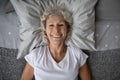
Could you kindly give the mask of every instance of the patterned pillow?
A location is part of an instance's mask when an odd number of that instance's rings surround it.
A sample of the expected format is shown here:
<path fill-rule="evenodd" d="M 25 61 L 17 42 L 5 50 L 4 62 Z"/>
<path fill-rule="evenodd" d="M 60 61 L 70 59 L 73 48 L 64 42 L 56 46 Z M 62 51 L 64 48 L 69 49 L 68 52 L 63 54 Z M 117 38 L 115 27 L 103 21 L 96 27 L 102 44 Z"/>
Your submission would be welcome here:
<path fill-rule="evenodd" d="M 102 20 L 100 19 L 105 20 L 120 20 L 120 0 L 99 0 L 96 7 L 96 16 L 97 20 Z"/>

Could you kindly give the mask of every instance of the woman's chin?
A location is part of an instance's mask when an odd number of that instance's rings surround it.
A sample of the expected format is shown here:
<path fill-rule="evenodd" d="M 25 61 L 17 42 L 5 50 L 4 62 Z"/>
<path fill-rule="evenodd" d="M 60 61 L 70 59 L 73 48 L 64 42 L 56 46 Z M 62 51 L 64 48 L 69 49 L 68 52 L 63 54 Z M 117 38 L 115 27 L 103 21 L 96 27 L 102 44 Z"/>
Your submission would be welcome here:
<path fill-rule="evenodd" d="M 50 44 L 55 46 L 59 46 L 63 44 L 64 44 L 64 42 L 57 40 L 50 42 Z"/>

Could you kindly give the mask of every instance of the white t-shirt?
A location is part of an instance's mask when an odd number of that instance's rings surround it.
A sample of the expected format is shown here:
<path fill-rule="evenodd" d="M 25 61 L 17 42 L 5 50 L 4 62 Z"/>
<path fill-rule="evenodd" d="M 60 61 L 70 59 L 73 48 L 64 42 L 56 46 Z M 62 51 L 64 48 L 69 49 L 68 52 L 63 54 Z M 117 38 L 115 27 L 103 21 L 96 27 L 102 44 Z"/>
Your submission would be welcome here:
<path fill-rule="evenodd" d="M 68 46 L 67 49 L 67 51 L 65 57 L 58 63 L 54 60 L 50 53 L 49 49 L 47 45 L 44 45 L 40 46 L 41 47 L 35 49 L 29 54 L 25 56 L 26 61 L 34 68 L 34 72 L 35 80 L 77 80 L 77 77 L 79 70 L 80 67 L 84 65 L 83 64 L 87 61 L 85 60 L 89 57 L 87 55 L 83 53 L 80 49 L 72 46 Z"/>

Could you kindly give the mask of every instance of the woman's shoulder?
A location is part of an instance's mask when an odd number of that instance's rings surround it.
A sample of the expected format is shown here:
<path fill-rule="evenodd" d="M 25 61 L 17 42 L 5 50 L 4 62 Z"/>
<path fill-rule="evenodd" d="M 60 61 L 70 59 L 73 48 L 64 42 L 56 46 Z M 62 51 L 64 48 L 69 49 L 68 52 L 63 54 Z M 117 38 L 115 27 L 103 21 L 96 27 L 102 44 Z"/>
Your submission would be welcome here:
<path fill-rule="evenodd" d="M 41 60 L 45 51 L 47 46 L 45 45 L 41 45 L 41 46 L 34 48 L 29 54 L 25 56 L 25 60 L 34 67 L 39 60 Z"/>
<path fill-rule="evenodd" d="M 47 46 L 48 45 L 41 45 L 39 46 L 34 48 L 28 55 L 31 55 L 36 57 L 42 55 L 42 53 L 46 50 Z"/>
<path fill-rule="evenodd" d="M 67 46 L 71 49 L 69 50 L 80 52 L 82 52 L 81 48 L 78 47 L 73 45 L 69 45 Z"/>
<path fill-rule="evenodd" d="M 77 59 L 80 64 L 80 65 L 84 65 L 83 64 L 86 60 L 88 57 L 88 55 L 83 52 L 82 49 L 81 49 L 78 47 L 70 45 L 69 48 L 69 52 Z"/>
<path fill-rule="evenodd" d="M 79 57 L 82 55 L 86 55 L 82 50 L 82 49 L 78 47 L 73 45 L 69 45 L 68 47 L 70 48 L 68 49 L 70 53 L 71 52 L 74 56 Z"/>

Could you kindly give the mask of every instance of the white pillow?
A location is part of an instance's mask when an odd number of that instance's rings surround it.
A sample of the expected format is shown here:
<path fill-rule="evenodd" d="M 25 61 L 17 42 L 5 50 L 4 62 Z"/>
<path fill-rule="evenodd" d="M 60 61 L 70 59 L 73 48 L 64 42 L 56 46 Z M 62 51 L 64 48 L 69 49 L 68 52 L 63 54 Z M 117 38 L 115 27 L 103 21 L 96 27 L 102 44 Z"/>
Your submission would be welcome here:
<path fill-rule="evenodd" d="M 98 0 L 11 0 L 12 3 L 19 17 L 21 24 L 20 31 L 20 35 L 21 41 L 19 51 L 17 58 L 20 58 L 24 56 L 30 52 L 33 48 L 41 44 L 42 40 L 42 37 L 39 35 L 33 34 L 34 31 L 40 28 L 40 18 L 39 18 L 42 14 L 46 8 L 51 7 L 58 4 L 63 3 L 65 3 L 65 5 L 68 9 L 70 11 L 73 13 L 73 22 L 72 31 L 72 35 L 70 39 L 68 44 L 70 45 L 74 45 L 83 49 L 92 50 L 96 49 L 94 47 L 95 40 L 94 42 L 94 22 L 95 18 L 94 7 L 97 1 Z"/>

